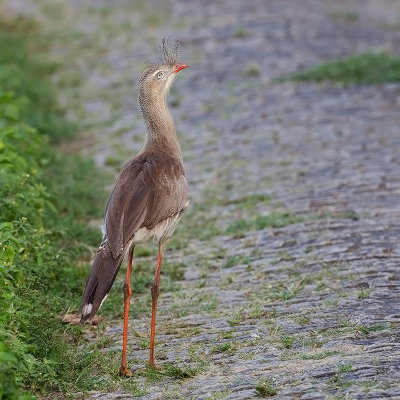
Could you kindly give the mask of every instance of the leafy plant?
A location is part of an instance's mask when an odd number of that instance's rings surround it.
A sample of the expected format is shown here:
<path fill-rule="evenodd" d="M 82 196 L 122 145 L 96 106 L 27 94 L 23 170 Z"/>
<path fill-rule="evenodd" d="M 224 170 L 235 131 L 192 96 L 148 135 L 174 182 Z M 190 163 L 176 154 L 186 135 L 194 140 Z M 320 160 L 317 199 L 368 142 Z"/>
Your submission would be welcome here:
<path fill-rule="evenodd" d="M 91 387 L 87 380 L 79 377 L 83 368 L 92 368 L 98 357 L 93 353 L 91 362 L 77 350 L 77 345 L 83 341 L 83 327 L 63 325 L 57 317 L 71 306 L 78 303 L 87 268 L 76 268 L 77 261 L 90 258 L 90 248 L 98 239 L 98 233 L 86 227 L 85 220 L 99 213 L 103 200 L 99 182 L 93 165 L 74 156 L 62 155 L 49 145 L 50 139 L 43 132 L 51 133 L 53 138 L 65 135 L 64 127 L 68 125 L 63 119 L 56 105 L 54 88 L 50 84 L 47 75 L 53 67 L 27 53 L 27 40 L 21 31 L 12 33 L 13 26 L 6 32 L 0 22 L 0 363 L 0 399 L 33 399 L 35 394 L 44 394 L 54 390 L 65 391 L 74 387 L 83 390 Z M 44 129 L 40 133 L 36 128 Z"/>

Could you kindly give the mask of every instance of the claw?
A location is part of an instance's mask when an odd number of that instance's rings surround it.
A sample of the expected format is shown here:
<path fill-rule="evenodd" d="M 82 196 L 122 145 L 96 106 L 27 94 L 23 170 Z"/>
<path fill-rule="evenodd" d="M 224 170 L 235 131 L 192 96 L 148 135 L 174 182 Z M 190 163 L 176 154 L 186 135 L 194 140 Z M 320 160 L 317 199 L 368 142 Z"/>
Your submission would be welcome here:
<path fill-rule="evenodd" d="M 122 376 L 129 377 L 133 376 L 133 372 L 132 372 L 125 367 L 121 366 L 119 371 L 119 375 Z"/>
<path fill-rule="evenodd" d="M 161 371 L 162 369 L 163 368 L 159 367 L 153 363 L 149 362 L 148 366 L 153 369 L 156 370 Z"/>

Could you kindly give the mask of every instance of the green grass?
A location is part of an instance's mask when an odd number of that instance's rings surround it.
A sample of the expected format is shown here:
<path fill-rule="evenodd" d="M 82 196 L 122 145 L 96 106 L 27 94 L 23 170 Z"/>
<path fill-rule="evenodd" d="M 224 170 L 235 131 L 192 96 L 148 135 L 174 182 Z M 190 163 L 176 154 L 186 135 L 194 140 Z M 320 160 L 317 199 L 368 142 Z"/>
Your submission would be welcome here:
<path fill-rule="evenodd" d="M 227 399 L 231 392 L 231 391 L 227 389 L 225 390 L 215 392 L 211 395 L 204 400 L 222 400 Z"/>
<path fill-rule="evenodd" d="M 247 308 L 242 307 L 238 309 L 228 318 L 228 322 L 231 326 L 235 326 L 240 324 L 241 323 L 245 320 L 259 319 L 263 317 L 265 314 L 260 304 L 255 304 Z"/>
<path fill-rule="evenodd" d="M 246 29 L 242 27 L 238 27 L 235 31 L 234 33 L 234 37 L 237 38 L 242 38 L 246 37 L 248 33 L 247 33 Z"/>
<path fill-rule="evenodd" d="M 304 326 L 309 325 L 311 321 L 311 317 L 308 315 L 298 315 L 295 320 L 299 325 Z"/>
<path fill-rule="evenodd" d="M 363 334 L 368 335 L 371 333 L 379 332 L 392 329 L 391 328 L 391 325 L 383 323 L 376 323 L 378 324 L 374 324 L 370 325 L 364 324 L 356 326 L 356 328 L 359 332 Z"/>
<path fill-rule="evenodd" d="M 192 367 L 188 365 L 169 365 L 167 364 L 164 368 L 164 373 L 165 375 L 173 377 L 177 379 L 184 379 L 193 377 L 198 373 L 198 369 Z"/>
<path fill-rule="evenodd" d="M 193 367 L 185 363 L 179 364 L 170 364 L 168 363 L 163 365 L 161 370 L 155 370 L 149 367 L 144 371 L 145 377 L 146 375 L 147 380 L 152 381 L 157 381 L 161 379 L 166 376 L 172 377 L 176 379 L 181 380 L 194 377 L 196 375 L 200 372 L 200 367 Z"/>
<path fill-rule="evenodd" d="M 292 348 L 294 343 L 295 339 L 293 336 L 283 335 L 280 340 L 283 347 L 287 349 L 288 349 Z"/>
<path fill-rule="evenodd" d="M 347 373 L 352 371 L 352 364 L 346 363 L 348 364 L 339 364 L 337 367 L 339 375 L 340 374 Z"/>
<path fill-rule="evenodd" d="M 357 296 L 359 299 L 364 299 L 369 298 L 372 292 L 372 289 L 360 289 L 362 290 L 358 291 Z"/>
<path fill-rule="evenodd" d="M 38 45 L 35 41 L 37 26 L 19 21 L 9 25 L 0 22 L 0 286 L 0 398 L 8 399 L 54 398 L 53 393 L 84 392 L 88 390 L 106 388 L 125 388 L 136 395 L 140 392 L 134 383 L 127 383 L 115 377 L 119 356 L 111 352 L 103 354 L 98 347 L 85 346 L 84 326 L 64 325 L 59 318 L 70 308 L 78 306 L 88 271 L 93 248 L 97 245 L 101 235 L 98 230 L 87 227 L 87 220 L 101 215 L 105 197 L 102 191 L 103 181 L 98 175 L 92 162 L 83 160 L 75 156 L 61 154 L 48 143 L 69 136 L 71 126 L 67 123 L 57 105 L 56 90 L 52 85 L 49 75 L 55 68 L 37 55 Z M 92 329 L 94 335 L 102 335 L 102 327 Z"/>
<path fill-rule="evenodd" d="M 399 22 L 389 23 L 384 24 L 383 26 L 388 30 L 392 30 L 397 31 L 395 30 L 400 30 L 400 20 Z"/>
<path fill-rule="evenodd" d="M 113 167 L 117 170 L 119 170 L 121 167 L 122 162 L 120 158 L 119 157 L 111 156 L 107 156 L 105 160 L 105 165 L 112 167 Z"/>
<path fill-rule="evenodd" d="M 351 56 L 342 60 L 336 60 L 324 63 L 305 71 L 295 74 L 289 78 L 299 82 L 317 82 L 328 81 L 333 83 L 346 85 L 355 84 L 374 84 L 396 82 L 400 82 L 400 57 L 391 55 L 384 53 L 364 53 Z"/>
<path fill-rule="evenodd" d="M 246 219 L 242 218 L 237 220 L 233 222 L 227 227 L 226 232 L 228 234 L 236 234 L 244 233 L 251 230 L 260 230 L 271 227 L 272 228 L 282 228 L 289 225 L 303 222 L 304 218 L 303 216 L 285 211 L 274 211 L 267 215 L 257 215 Z"/>
<path fill-rule="evenodd" d="M 254 65 L 250 65 L 243 71 L 243 75 L 247 77 L 259 77 L 260 75 L 260 67 L 257 65 L 256 65 L 252 64 Z"/>
<path fill-rule="evenodd" d="M 328 387 L 334 390 L 342 389 L 348 387 L 352 384 L 350 381 L 344 379 L 343 374 L 347 373 L 352 371 L 352 365 L 350 364 L 339 364 L 337 367 L 337 372 L 327 381 Z"/>
<path fill-rule="evenodd" d="M 359 15 L 355 12 L 351 11 L 334 11 L 329 14 L 329 16 L 330 18 L 336 20 L 351 21 L 355 21 L 359 19 Z"/>
<path fill-rule="evenodd" d="M 240 254 L 242 255 L 238 254 L 236 255 L 228 256 L 226 259 L 224 267 L 227 268 L 242 264 L 249 264 L 250 260 L 250 257 L 246 255 Z"/>
<path fill-rule="evenodd" d="M 277 395 L 278 392 L 276 386 L 273 381 L 272 379 L 262 379 L 257 383 L 255 388 L 259 396 L 262 397 L 266 398 L 267 397 L 271 397 Z"/>
<path fill-rule="evenodd" d="M 259 297 L 263 297 L 271 301 L 286 301 L 290 300 L 298 295 L 303 291 L 304 285 L 302 281 L 290 284 L 289 286 L 281 285 L 262 290 L 256 295 Z"/>
<path fill-rule="evenodd" d="M 309 353 L 301 355 L 301 359 L 306 360 L 317 360 L 324 359 L 333 355 L 335 355 L 339 354 L 338 351 L 334 350 L 325 350 L 325 351 Z"/>
<path fill-rule="evenodd" d="M 232 343 L 230 342 L 226 342 L 221 344 L 215 345 L 213 346 L 211 350 L 212 353 L 217 353 L 230 352 L 228 351 L 232 350 Z"/>
<path fill-rule="evenodd" d="M 42 58 L 40 55 L 49 43 L 40 38 L 39 26 L 31 20 L 20 18 L 12 20 L 0 20 L 0 79 L 2 83 L 2 91 L 12 91 L 26 106 L 19 109 L 19 118 L 49 137 L 51 141 L 58 141 L 72 136 L 75 131 L 75 126 L 63 118 L 64 112 L 54 100 L 56 90 L 50 82 L 50 76 L 59 66 Z"/>
<path fill-rule="evenodd" d="M 239 310 L 232 314 L 232 316 L 228 319 L 228 323 L 232 326 L 235 326 L 240 324 L 240 323 L 244 321 L 245 317 L 242 310 Z"/>
<path fill-rule="evenodd" d="M 270 202 L 270 196 L 265 194 L 251 194 L 232 199 L 229 198 L 224 191 L 226 187 L 220 184 L 216 190 L 204 192 L 200 203 L 193 202 L 184 216 L 169 244 L 168 249 L 183 249 L 195 239 L 208 241 L 214 237 L 226 234 L 241 235 L 254 226 L 254 229 L 262 229 L 266 226 L 285 226 L 292 222 L 297 222 L 299 218 L 293 216 L 289 217 L 286 211 L 280 211 L 272 213 L 270 217 L 265 220 L 266 216 L 255 213 L 256 207 Z M 215 212 L 213 214 L 212 210 L 218 210 L 218 206 L 232 206 L 241 213 L 249 211 L 253 214 L 247 219 L 241 217 L 232 223 L 231 216 L 227 217 Z M 282 217 L 282 221 L 277 220 Z"/>
<path fill-rule="evenodd" d="M 163 270 L 165 274 L 169 276 L 169 278 L 175 281 L 179 281 L 184 279 L 184 275 L 186 266 L 184 263 L 180 262 L 175 262 L 166 260 L 166 261 L 163 266 Z"/>
<path fill-rule="evenodd" d="M 170 307 L 170 311 L 179 317 L 195 313 L 203 312 L 208 313 L 212 312 L 216 310 L 218 305 L 218 301 L 217 297 L 211 294 L 200 294 L 192 293 L 190 299 L 185 299 L 181 302 L 177 301 Z M 187 296 L 184 294 L 185 298 Z"/>

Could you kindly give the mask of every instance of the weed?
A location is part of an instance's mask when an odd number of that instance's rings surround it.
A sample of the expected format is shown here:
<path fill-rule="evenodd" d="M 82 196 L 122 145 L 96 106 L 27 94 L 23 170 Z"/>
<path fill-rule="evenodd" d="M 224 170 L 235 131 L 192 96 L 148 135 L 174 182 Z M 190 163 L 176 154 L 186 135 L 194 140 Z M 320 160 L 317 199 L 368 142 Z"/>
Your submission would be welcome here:
<path fill-rule="evenodd" d="M 256 305 L 252 305 L 248 310 L 246 314 L 246 317 L 249 319 L 256 319 L 260 318 L 264 315 L 264 311 L 262 305 L 260 304 L 254 304 Z"/>
<path fill-rule="evenodd" d="M 287 335 L 281 337 L 281 343 L 284 348 L 289 349 L 293 347 L 294 342 L 295 338 Z"/>
<path fill-rule="evenodd" d="M 238 38 L 242 38 L 247 36 L 247 32 L 244 28 L 240 27 L 239 27 L 235 30 L 234 35 L 234 37 Z"/>
<path fill-rule="evenodd" d="M 256 319 L 260 318 L 264 315 L 264 311 L 261 304 L 256 304 L 246 308 L 240 308 L 235 311 L 228 320 L 228 323 L 232 326 L 238 325 L 246 319 Z"/>
<path fill-rule="evenodd" d="M 159 381 L 163 379 L 165 375 L 162 370 L 157 370 L 147 366 L 144 370 L 139 373 L 145 377 L 147 381 L 151 382 L 155 382 Z"/>
<path fill-rule="evenodd" d="M 232 331 L 224 331 L 220 333 L 219 336 L 220 339 L 229 339 L 233 337 L 233 333 L 235 332 Z"/>
<path fill-rule="evenodd" d="M 242 254 L 240 254 L 236 255 L 228 256 L 225 263 L 224 267 L 227 268 L 228 268 L 241 264 L 248 264 L 250 261 L 250 257 L 246 255 Z"/>
<path fill-rule="evenodd" d="M 213 346 L 211 350 L 212 353 L 217 353 L 226 352 L 232 350 L 232 343 L 230 342 L 226 342 L 221 344 L 215 345 Z"/>
<path fill-rule="evenodd" d="M 314 348 L 318 348 L 322 347 L 325 343 L 321 338 L 313 338 L 315 337 L 309 338 L 304 337 L 301 339 L 301 343 L 303 347 L 307 347 L 306 346 Z"/>
<path fill-rule="evenodd" d="M 263 258 L 264 254 L 263 250 L 260 248 L 254 247 L 256 248 L 253 248 L 250 255 L 252 260 L 260 259 Z M 253 245 L 254 246 L 249 246 L 251 247 L 255 246 Z"/>
<path fill-rule="evenodd" d="M 143 350 L 144 349 L 149 349 L 150 347 L 150 340 L 146 338 L 142 339 L 141 339 L 138 344 L 139 348 Z"/>
<path fill-rule="evenodd" d="M 301 355 L 301 359 L 308 360 L 312 359 L 313 360 L 318 360 L 322 359 L 338 354 L 338 351 L 334 350 L 324 350 L 326 351 L 311 353 L 307 354 L 303 354 Z"/>
<path fill-rule="evenodd" d="M 169 364 L 163 366 L 165 367 L 162 372 L 165 375 L 173 377 L 177 379 L 182 379 L 191 378 L 195 376 L 199 371 L 199 369 L 198 368 L 194 368 L 186 364 L 180 365 L 182 366 Z"/>
<path fill-rule="evenodd" d="M 360 219 L 360 215 L 357 212 L 353 211 L 344 211 L 342 215 L 343 218 L 350 219 L 354 221 L 358 221 Z"/>
<path fill-rule="evenodd" d="M 222 400 L 227 398 L 231 393 L 229 390 L 225 390 L 221 391 L 218 391 L 214 393 L 210 396 L 205 399 L 206 400 Z"/>
<path fill-rule="evenodd" d="M 372 289 L 362 289 L 358 292 L 357 297 L 360 299 L 364 299 L 369 298 L 371 293 L 372 293 Z"/>
<path fill-rule="evenodd" d="M 347 21 L 355 21 L 359 19 L 359 15 L 355 12 L 349 11 L 346 12 L 342 11 L 334 11 L 330 13 L 329 16 L 331 19 Z"/>
<path fill-rule="evenodd" d="M 257 383 L 255 388 L 259 396 L 264 397 L 271 397 L 277 395 L 278 392 L 275 384 L 272 379 L 262 379 Z"/>
<path fill-rule="evenodd" d="M 304 326 L 307 325 L 311 322 L 311 317 L 307 315 L 301 315 L 297 317 L 295 321 L 300 325 Z"/>
<path fill-rule="evenodd" d="M 226 275 L 222 283 L 221 284 L 222 287 L 227 286 L 228 286 L 234 282 L 235 280 L 236 275 L 234 274 L 228 274 L 230 275 Z"/>
<path fill-rule="evenodd" d="M 287 251 L 283 250 L 282 250 L 278 252 L 279 260 L 280 261 L 292 261 L 294 259 Z"/>
<path fill-rule="evenodd" d="M 232 326 L 234 326 L 238 325 L 244 320 L 244 316 L 242 310 L 238 310 L 228 319 L 228 323 Z"/>
<path fill-rule="evenodd" d="M 186 265 L 184 263 L 180 262 L 173 262 L 166 260 L 164 267 L 163 265 L 163 270 L 172 280 L 176 280 L 179 281 L 184 279 L 184 274 Z"/>
<path fill-rule="evenodd" d="M 277 287 L 273 287 L 265 291 L 261 291 L 259 294 L 260 297 L 265 297 L 270 300 L 275 301 L 279 300 L 286 301 L 290 300 L 296 296 L 302 291 L 303 287 L 300 283 L 296 284 L 292 283 L 287 287 L 281 286 Z"/>
<path fill-rule="evenodd" d="M 163 377 L 168 376 L 178 379 L 182 379 L 191 378 L 195 376 L 199 372 L 199 368 L 194 368 L 187 364 L 178 365 L 172 364 L 166 363 L 168 364 L 164 364 L 161 370 L 158 370 L 151 368 L 148 365 L 142 373 L 146 378 L 147 380 L 152 381 L 160 381 Z"/>
<path fill-rule="evenodd" d="M 250 65 L 243 72 L 245 76 L 250 77 L 259 77 L 260 73 L 260 68 L 256 65 Z"/>
<path fill-rule="evenodd" d="M 350 364 L 339 364 L 337 367 L 337 373 L 335 373 L 333 377 L 328 380 L 328 386 L 332 387 L 334 389 L 349 387 L 352 383 L 343 379 L 343 373 L 347 373 L 352 371 L 352 365 Z"/>
<path fill-rule="evenodd" d="M 389 324 L 381 323 L 377 323 L 379 324 L 368 325 L 364 324 L 357 326 L 357 330 L 361 333 L 367 335 L 371 333 L 378 332 L 391 329 L 391 327 Z"/>
<path fill-rule="evenodd" d="M 190 296 L 183 292 L 183 297 L 179 302 L 178 298 L 171 307 L 170 310 L 174 313 L 179 317 L 198 312 L 211 312 L 216 310 L 218 304 L 218 300 L 215 295 L 204 293 L 206 294 L 191 293 Z"/>
<path fill-rule="evenodd" d="M 266 228 L 266 227 L 281 228 L 289 225 L 303 222 L 304 218 L 300 215 L 297 215 L 286 212 L 277 212 L 264 216 L 256 217 L 254 221 L 255 229 L 260 230 Z"/>
<path fill-rule="evenodd" d="M 277 228 L 282 228 L 289 225 L 303 222 L 304 218 L 303 216 L 290 213 L 286 211 L 279 212 L 278 210 L 267 215 L 257 215 L 251 218 L 243 219 L 239 219 L 230 224 L 227 228 L 226 231 L 227 234 L 233 234 L 244 233 L 249 230 L 260 230 L 264 229 L 268 227 Z"/>
<path fill-rule="evenodd" d="M 347 373 L 352 371 L 352 364 L 348 364 L 350 363 L 346 364 L 339 364 L 337 367 L 339 375 L 340 374 Z"/>

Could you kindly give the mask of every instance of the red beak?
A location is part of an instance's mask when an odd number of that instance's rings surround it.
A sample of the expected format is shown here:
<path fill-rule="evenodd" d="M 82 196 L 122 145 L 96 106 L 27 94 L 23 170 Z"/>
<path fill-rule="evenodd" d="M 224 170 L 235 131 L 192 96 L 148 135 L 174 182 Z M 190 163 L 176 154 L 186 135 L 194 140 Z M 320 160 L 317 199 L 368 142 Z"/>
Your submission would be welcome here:
<path fill-rule="evenodd" d="M 183 69 L 187 68 L 188 67 L 190 66 L 187 64 L 177 64 L 175 69 L 174 72 L 175 73 L 177 73 Z"/>

